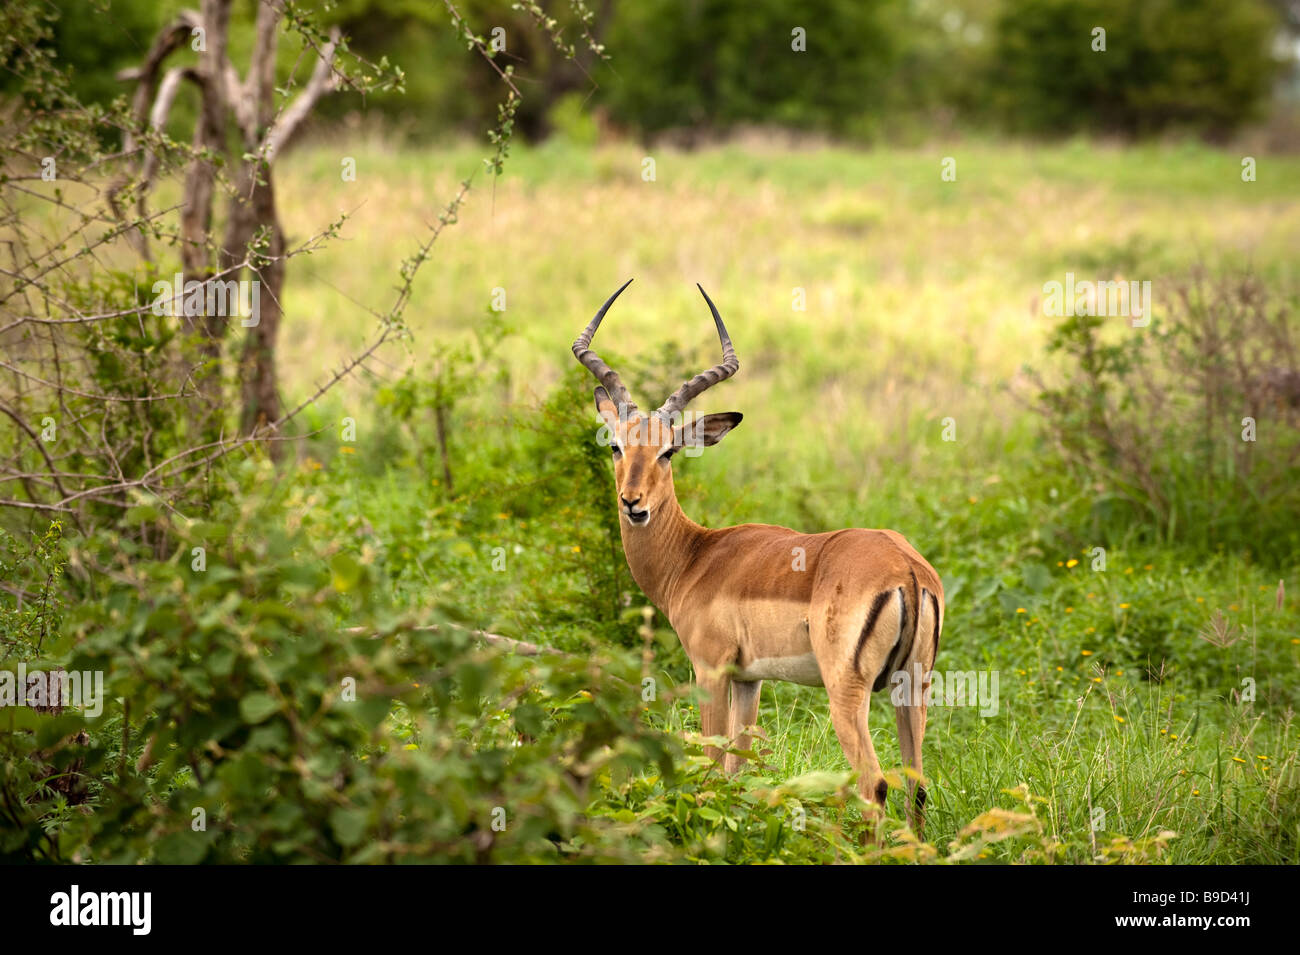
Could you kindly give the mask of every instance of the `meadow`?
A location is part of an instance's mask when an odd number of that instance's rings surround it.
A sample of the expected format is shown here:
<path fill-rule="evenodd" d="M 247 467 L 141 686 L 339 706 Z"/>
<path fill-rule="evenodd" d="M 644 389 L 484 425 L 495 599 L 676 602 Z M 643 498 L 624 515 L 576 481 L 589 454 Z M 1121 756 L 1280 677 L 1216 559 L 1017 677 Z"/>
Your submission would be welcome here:
<path fill-rule="evenodd" d="M 1113 490 L 1104 474 L 1085 481 L 1061 465 L 1036 402 L 1043 383 L 1070 382 L 1042 307 L 1043 283 L 1078 278 L 1152 280 L 1155 325 L 1168 317 L 1177 282 L 1200 268 L 1213 276 L 1248 271 L 1284 300 L 1297 289 L 1294 250 L 1300 248 L 1299 159 L 1258 156 L 1258 180 L 1243 183 L 1241 156 L 1197 145 L 1009 144 L 972 141 L 932 150 L 802 149 L 761 137 L 689 152 L 652 150 L 654 181 L 642 178 L 646 152 L 629 144 L 583 147 L 559 137 L 538 148 L 516 147 L 500 180 L 478 176 L 470 198 L 417 281 L 408 337 L 308 413 L 313 434 L 298 445 L 296 470 L 280 481 L 289 523 L 347 547 L 383 587 L 389 612 L 417 619 L 435 606 L 452 607 L 465 625 L 578 654 L 604 644 L 653 648 L 655 672 L 674 688 L 690 680 L 688 663 L 662 618 L 647 623 L 617 545 L 611 468 L 595 442 L 590 379 L 572 360 L 569 344 L 609 292 L 635 277 L 600 331 L 599 347 L 644 405 L 718 359 L 700 281 L 726 317 L 742 368 L 696 410 L 744 412 L 745 422 L 723 445 L 673 465 L 684 511 L 708 527 L 753 521 L 816 531 L 847 526 L 897 528 L 943 576 L 948 604 L 938 670 L 996 672 L 1000 683 L 996 713 L 968 706 L 932 708 L 925 755 L 930 797 L 926 842 L 889 843 L 895 859 L 1294 863 L 1300 834 L 1300 732 L 1292 716 L 1300 693 L 1300 617 L 1295 605 L 1296 553 L 1264 553 L 1098 515 Z M 375 331 L 372 307 L 396 281 L 396 266 L 481 158 L 473 145 L 418 151 L 373 138 L 344 152 L 320 141 L 287 155 L 280 201 L 291 243 L 347 211 L 341 241 L 292 264 L 280 368 L 287 397 L 300 397 Z M 767 738 L 736 791 L 701 783 L 691 857 L 742 861 L 745 806 L 733 793 L 785 785 L 843 789 L 848 768 L 831 728 L 824 691 L 766 682 L 758 720 Z M 680 814 L 653 776 L 611 781 L 601 809 L 626 824 Z M 887 695 L 874 695 L 871 724 L 882 766 L 900 762 Z M 686 697 L 674 700 L 662 725 L 677 733 L 697 729 L 697 712 Z M 1119 347 L 1149 331 L 1113 318 L 1103 331 Z M 1296 513 L 1281 513 L 1255 534 L 1289 533 Z M 892 793 L 889 829 L 902 825 L 901 795 Z M 343 158 L 356 159 L 356 181 L 340 178 Z M 341 419 L 354 419 L 356 440 L 339 439 Z M 942 178 L 943 158 L 955 158 L 955 181 Z"/>

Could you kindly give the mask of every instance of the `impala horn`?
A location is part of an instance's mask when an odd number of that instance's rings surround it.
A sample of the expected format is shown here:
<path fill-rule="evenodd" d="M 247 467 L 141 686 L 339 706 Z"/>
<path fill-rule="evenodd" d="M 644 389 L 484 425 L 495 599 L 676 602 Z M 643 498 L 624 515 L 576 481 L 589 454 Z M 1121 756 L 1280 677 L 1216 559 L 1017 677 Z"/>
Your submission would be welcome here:
<path fill-rule="evenodd" d="M 629 393 L 616 372 L 609 367 L 589 346 L 592 339 L 606 313 L 616 299 L 631 283 L 631 278 L 626 283 L 610 296 L 581 334 L 574 342 L 572 348 L 575 358 L 590 371 L 604 387 L 618 407 L 620 418 L 625 419 L 637 413 L 637 407 L 631 398 Z"/>
<path fill-rule="evenodd" d="M 739 365 L 731 340 L 717 308 L 702 287 L 697 282 L 697 286 L 711 310 L 722 347 L 723 359 L 721 363 L 706 371 L 699 373 L 687 381 L 675 392 L 653 413 L 664 421 L 671 421 L 673 415 L 682 413 L 690 401 L 714 385 L 732 376 L 737 372 Z"/>

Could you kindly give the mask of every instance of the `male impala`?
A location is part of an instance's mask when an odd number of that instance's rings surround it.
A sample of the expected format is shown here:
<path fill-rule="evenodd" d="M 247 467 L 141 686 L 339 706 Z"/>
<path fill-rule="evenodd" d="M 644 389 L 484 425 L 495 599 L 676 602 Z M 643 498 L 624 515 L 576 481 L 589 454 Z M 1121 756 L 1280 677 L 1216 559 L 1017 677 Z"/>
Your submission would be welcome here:
<path fill-rule="evenodd" d="M 743 419 L 735 411 L 684 419 L 684 409 L 692 399 L 739 370 L 734 348 L 719 313 L 703 288 L 722 344 L 723 362 L 687 381 L 648 418 L 639 411 L 618 376 L 588 345 L 605 315 L 628 281 L 606 301 L 573 345 L 574 356 L 601 381 L 595 392 L 596 408 L 611 433 L 622 542 L 631 573 L 646 595 L 668 617 L 693 665 L 705 698 L 701 704 L 702 732 L 707 736 L 730 736 L 739 750 L 750 747 L 749 729 L 756 720 L 762 679 L 826 687 L 834 729 L 845 755 L 858 774 L 862 798 L 883 807 L 888 790 L 868 730 L 869 692 L 886 687 L 891 674 L 903 668 L 922 677 L 907 703 L 894 708 L 903 763 L 921 774 L 928 684 L 938 645 L 944 609 L 942 583 L 934 570 L 900 534 L 891 530 L 848 529 L 807 535 L 779 526 L 751 524 L 709 530 L 688 519 L 677 503 L 670 457 L 684 447 L 711 447 Z M 925 788 L 908 777 L 908 813 L 918 834 L 923 824 Z M 742 760 L 728 753 L 724 768 L 733 773 Z"/>

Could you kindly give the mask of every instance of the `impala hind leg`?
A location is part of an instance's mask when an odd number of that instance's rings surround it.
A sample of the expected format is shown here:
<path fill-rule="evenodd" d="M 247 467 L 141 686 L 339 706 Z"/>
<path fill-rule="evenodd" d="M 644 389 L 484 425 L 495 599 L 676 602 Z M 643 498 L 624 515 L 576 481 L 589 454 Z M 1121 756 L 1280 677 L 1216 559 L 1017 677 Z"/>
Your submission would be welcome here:
<path fill-rule="evenodd" d="M 732 740 L 732 748 L 746 750 L 752 747 L 752 735 L 746 730 L 755 724 L 757 719 L 762 681 L 745 682 L 733 681 L 731 687 L 730 719 L 729 734 Z M 742 757 L 728 754 L 725 759 L 725 769 L 728 774 L 735 774 L 746 760 Z"/>
<path fill-rule="evenodd" d="M 902 691 L 902 703 L 894 705 L 903 766 L 913 769 L 918 777 L 923 775 L 923 744 L 927 715 L 927 704 L 939 635 L 938 600 L 922 588 L 916 639 L 905 664 L 905 681 L 891 690 L 891 694 Z M 918 837 L 923 837 L 927 793 L 923 783 L 909 775 L 906 781 L 907 812 L 910 824 Z"/>
<path fill-rule="evenodd" d="M 923 700 L 917 705 L 895 705 L 895 712 L 900 750 L 903 766 L 913 770 L 920 777 L 923 773 L 922 745 L 926 719 L 926 707 Z M 905 783 L 907 817 L 914 832 L 919 838 L 923 835 L 925 815 L 924 808 L 927 796 L 925 785 L 907 773 Z"/>
<path fill-rule="evenodd" d="M 859 773 L 858 788 L 863 800 L 879 808 L 869 820 L 871 839 L 875 841 L 877 828 L 883 813 L 888 789 L 872 741 L 868 724 L 868 714 L 870 698 L 869 689 L 865 681 L 855 674 L 828 688 L 832 721 L 840 745 L 854 770 Z"/>
<path fill-rule="evenodd" d="M 862 799 L 870 805 L 867 811 L 870 841 L 877 841 L 877 830 L 883 817 L 888 788 L 875 752 L 868 724 L 871 686 L 876 674 L 881 671 L 901 632 L 901 591 L 896 598 L 892 590 L 876 596 L 860 627 L 855 622 L 850 626 L 846 617 L 835 612 L 833 602 L 810 614 L 810 638 L 828 694 L 833 725 L 842 749 L 859 778 L 858 787 Z"/>

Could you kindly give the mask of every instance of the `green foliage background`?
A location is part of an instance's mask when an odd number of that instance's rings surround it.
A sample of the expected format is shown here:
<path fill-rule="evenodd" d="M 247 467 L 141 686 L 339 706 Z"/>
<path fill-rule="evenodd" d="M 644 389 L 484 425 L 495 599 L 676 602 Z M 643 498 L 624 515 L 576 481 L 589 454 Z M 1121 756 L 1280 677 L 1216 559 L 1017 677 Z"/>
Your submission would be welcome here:
<path fill-rule="evenodd" d="M 618 51 L 617 63 L 603 64 L 587 53 L 575 64 L 565 61 L 525 12 L 506 0 L 467 0 L 456 7 L 472 23 L 505 31 L 501 63 L 515 66 L 529 90 L 518 119 L 521 132 L 536 140 L 564 126 L 560 111 L 574 94 L 588 108 L 603 109 L 615 126 L 646 136 L 669 130 L 704 135 L 752 124 L 811 130 L 860 141 L 919 135 L 953 126 L 1041 134 L 1093 132 L 1145 135 L 1171 130 L 1221 137 L 1265 113 L 1282 65 L 1273 52 L 1282 19 L 1267 0 L 922 0 L 863 3 L 856 0 L 638 0 L 589 5 L 597 12 L 597 40 Z M 360 54 L 401 64 L 405 90 L 376 94 L 367 105 L 367 116 L 383 115 L 389 126 L 420 140 L 481 128 L 494 120 L 499 80 L 484 62 L 467 63 L 442 3 L 413 0 L 344 0 L 316 10 L 323 23 L 340 23 Z M 74 70 L 74 90 L 84 102 L 103 102 L 125 91 L 116 71 L 138 62 L 158 28 L 185 5 L 178 0 L 61 0 L 55 53 Z M 238 3 L 230 48 L 237 63 L 251 44 L 255 0 Z M 545 4 L 570 43 L 579 38 L 578 23 L 569 4 Z M 357 105 L 337 98 L 322 106 L 322 116 L 335 121 L 357 116 Z M 805 29 L 807 52 L 792 51 L 792 30 Z M 1092 30 L 1107 30 L 1106 52 L 1094 52 Z M 286 49 L 280 59 L 287 68 L 296 54 Z"/>

